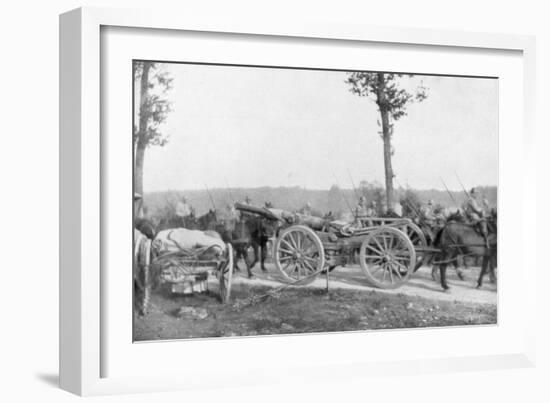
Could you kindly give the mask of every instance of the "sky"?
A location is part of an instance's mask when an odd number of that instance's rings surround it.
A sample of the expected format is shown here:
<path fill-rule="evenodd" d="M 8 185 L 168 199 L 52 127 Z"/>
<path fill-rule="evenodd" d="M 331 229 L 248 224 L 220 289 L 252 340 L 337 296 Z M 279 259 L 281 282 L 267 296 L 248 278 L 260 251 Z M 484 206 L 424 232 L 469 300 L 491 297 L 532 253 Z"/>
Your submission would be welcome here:
<path fill-rule="evenodd" d="M 144 191 L 155 191 L 233 187 L 298 186 L 310 189 L 327 189 L 335 183 L 342 187 L 351 187 L 351 177 L 356 185 L 362 180 L 384 182 L 383 150 L 377 122 L 381 119 L 376 105 L 370 98 L 354 96 L 345 82 L 346 72 L 165 63 L 160 66 L 173 77 L 173 89 L 166 95 L 173 109 L 160 129 L 170 137 L 166 146 L 149 148 L 146 152 L 144 174 Z M 456 174 L 467 188 L 480 185 L 496 185 L 498 181 L 498 79 L 416 75 L 402 80 L 405 87 L 413 88 L 422 83 L 429 91 L 425 102 L 410 104 L 406 116 L 395 122 L 393 139 L 394 155 L 392 159 L 395 176 L 394 186 L 409 186 L 420 189 L 444 189 L 442 179 L 451 190 L 461 189 Z"/>

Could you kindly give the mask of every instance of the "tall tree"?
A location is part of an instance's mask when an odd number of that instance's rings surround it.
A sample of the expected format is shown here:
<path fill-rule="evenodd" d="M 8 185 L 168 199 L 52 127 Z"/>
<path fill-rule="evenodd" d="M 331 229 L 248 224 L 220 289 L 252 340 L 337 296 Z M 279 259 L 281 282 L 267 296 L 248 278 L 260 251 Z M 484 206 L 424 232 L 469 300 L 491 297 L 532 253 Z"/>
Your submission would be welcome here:
<path fill-rule="evenodd" d="M 172 78 L 157 64 L 150 62 L 134 62 L 133 68 L 134 78 L 134 89 L 137 102 L 137 124 L 134 128 L 133 138 L 134 150 L 134 163 L 135 167 L 134 176 L 134 191 L 143 195 L 143 173 L 145 157 L 145 150 L 150 146 L 164 146 L 168 139 L 167 134 L 160 132 L 160 126 L 165 120 L 171 109 L 171 105 L 165 97 L 166 93 L 172 88 Z"/>
<path fill-rule="evenodd" d="M 403 80 L 403 76 L 412 77 L 412 75 L 407 75 L 391 73 L 353 72 L 348 74 L 346 82 L 350 87 L 350 91 L 354 94 L 363 97 L 368 97 L 374 101 L 378 107 L 380 113 L 382 130 L 381 135 L 383 142 L 384 165 L 385 171 L 386 202 L 388 210 L 393 210 L 394 195 L 393 182 L 394 175 L 393 171 L 391 158 L 394 152 L 391 143 L 393 132 L 394 122 L 406 115 L 406 107 L 413 101 L 422 102 L 427 96 L 425 87 L 421 84 L 412 91 L 402 88 Z"/>

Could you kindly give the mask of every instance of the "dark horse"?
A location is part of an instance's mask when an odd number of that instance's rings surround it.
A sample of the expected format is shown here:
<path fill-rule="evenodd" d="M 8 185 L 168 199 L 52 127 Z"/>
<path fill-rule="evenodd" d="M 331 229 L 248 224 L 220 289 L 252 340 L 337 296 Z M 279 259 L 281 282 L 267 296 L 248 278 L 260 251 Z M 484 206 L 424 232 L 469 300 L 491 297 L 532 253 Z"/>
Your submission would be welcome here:
<path fill-rule="evenodd" d="M 259 261 L 263 271 L 267 271 L 265 265 L 265 261 L 267 254 L 267 244 L 269 239 L 274 233 L 274 224 L 269 220 L 250 214 L 243 213 L 240 219 L 234 218 L 219 218 L 215 210 L 212 210 L 197 219 L 197 228 L 201 230 L 213 230 L 220 234 L 224 242 L 230 243 L 234 249 L 235 269 L 239 271 L 238 261 L 242 258 L 246 264 L 247 274 L 249 278 L 253 277 L 252 270 Z M 248 252 L 250 248 L 253 250 L 253 258 L 250 257 Z"/>
<path fill-rule="evenodd" d="M 493 276 L 496 265 L 497 247 L 497 226 L 496 213 L 493 213 L 487 222 L 489 231 L 489 248 L 487 248 L 483 236 L 477 231 L 473 225 L 455 221 L 449 221 L 438 234 L 435 241 L 435 246 L 441 250 L 434 263 L 439 264 L 441 285 L 445 290 L 449 289 L 446 279 L 446 270 L 448 263 L 455 262 L 459 255 L 468 256 L 482 257 L 482 265 L 479 277 L 477 283 L 477 288 L 482 286 L 483 278 L 488 269 Z"/>
<path fill-rule="evenodd" d="M 192 213 L 185 217 L 180 217 L 173 214 L 163 217 L 160 221 L 157 227 L 157 232 L 162 230 L 175 228 L 198 229 L 199 227 L 198 220 L 194 214 Z"/>
<path fill-rule="evenodd" d="M 249 279 L 253 277 L 252 270 L 259 261 L 260 265 L 262 271 L 266 271 L 265 262 L 267 255 L 267 245 L 269 238 L 273 236 L 277 228 L 276 222 L 255 215 L 243 213 L 240 219 L 234 222 L 231 228 L 226 228 L 226 232 L 222 232 L 222 238 L 227 238 L 227 242 L 231 243 L 235 251 L 235 266 L 238 267 L 237 261 L 242 257 L 245 262 Z M 250 260 L 248 251 L 252 247 L 254 258 Z M 228 227 L 228 221 L 224 224 Z"/>

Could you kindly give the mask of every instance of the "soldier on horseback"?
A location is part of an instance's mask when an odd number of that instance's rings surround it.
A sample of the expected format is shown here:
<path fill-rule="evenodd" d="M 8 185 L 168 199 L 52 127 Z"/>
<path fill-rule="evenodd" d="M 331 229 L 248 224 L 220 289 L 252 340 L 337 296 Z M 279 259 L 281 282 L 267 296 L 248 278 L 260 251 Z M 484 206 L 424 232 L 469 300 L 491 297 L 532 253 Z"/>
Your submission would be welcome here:
<path fill-rule="evenodd" d="M 189 227 L 189 221 L 194 221 L 194 209 L 188 202 L 186 197 L 182 196 L 176 204 L 175 209 L 175 214 L 176 222 L 177 226 L 185 228 Z"/>
<path fill-rule="evenodd" d="M 483 237 L 485 241 L 487 249 L 489 248 L 488 233 L 487 220 L 486 213 L 479 200 L 480 195 L 478 190 L 474 186 L 471 190 L 465 203 L 463 207 L 466 217 L 479 231 Z"/>
<path fill-rule="evenodd" d="M 354 214 L 356 219 L 357 219 L 361 217 L 365 217 L 368 215 L 368 211 L 367 200 L 365 196 L 360 196 L 358 204 L 355 209 Z"/>

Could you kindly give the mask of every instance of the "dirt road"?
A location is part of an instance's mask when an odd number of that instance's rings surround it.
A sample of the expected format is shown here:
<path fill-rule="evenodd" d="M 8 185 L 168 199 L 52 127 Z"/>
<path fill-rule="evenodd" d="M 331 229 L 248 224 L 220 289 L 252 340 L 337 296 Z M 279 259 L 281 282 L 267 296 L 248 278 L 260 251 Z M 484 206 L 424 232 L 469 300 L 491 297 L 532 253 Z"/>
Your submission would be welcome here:
<path fill-rule="evenodd" d="M 443 291 L 440 285 L 431 278 L 431 268 L 424 266 L 414 273 L 408 283 L 394 290 L 379 290 L 369 285 L 359 266 L 338 267 L 329 274 L 329 288 L 334 289 L 367 290 L 375 289 L 380 292 L 392 294 L 402 294 L 438 300 L 497 304 L 497 286 L 489 282 L 487 276 L 481 289 L 476 288 L 480 267 L 472 267 L 463 271 L 465 280 L 460 280 L 454 268 L 447 268 L 448 283 L 451 288 L 447 293 Z M 267 264 L 268 272 L 263 272 L 258 268 L 254 269 L 255 279 L 244 278 L 244 272 L 238 272 L 234 280 L 238 284 L 261 285 L 273 287 L 281 286 L 276 268 L 271 264 Z M 326 277 L 321 274 L 309 287 L 326 288 Z"/>

